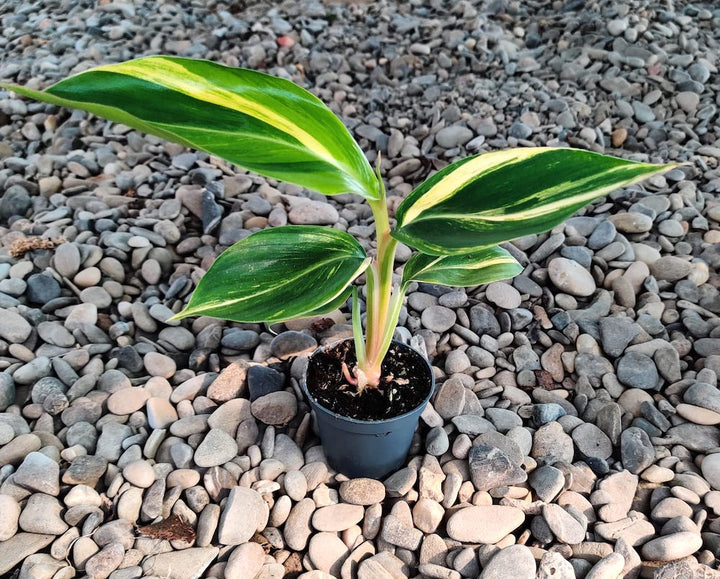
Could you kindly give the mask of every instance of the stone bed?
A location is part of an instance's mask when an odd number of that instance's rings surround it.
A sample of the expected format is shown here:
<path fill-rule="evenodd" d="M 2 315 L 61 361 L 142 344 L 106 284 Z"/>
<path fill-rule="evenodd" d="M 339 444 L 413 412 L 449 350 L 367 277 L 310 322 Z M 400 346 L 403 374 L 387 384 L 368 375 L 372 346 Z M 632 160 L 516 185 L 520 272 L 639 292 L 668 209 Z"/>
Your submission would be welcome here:
<path fill-rule="evenodd" d="M 379 150 L 392 208 L 432 171 L 461 156 L 513 146 L 569 145 L 637 160 L 686 163 L 666 174 L 602 199 L 548 234 L 522 238 L 506 246 L 527 269 L 512 281 L 459 290 L 419 284 L 410 289 L 397 337 L 420 337 L 435 368 L 439 389 L 422 417 L 407 466 L 383 481 L 348 479 L 328 468 L 297 384 L 307 356 L 317 345 L 350 335 L 347 309 L 331 314 L 335 325 L 298 322 L 270 327 L 200 318 L 169 323 L 219 252 L 255 230 L 287 223 L 329 225 L 352 233 L 371 249 L 370 210 L 355 195 L 323 196 L 245 173 L 221 161 L 79 112 L 35 103 L 0 90 L 0 573 L 15 577 L 329 577 L 533 578 L 718 577 L 716 557 L 720 554 L 720 275 L 720 145 L 718 60 L 720 9 L 711 2 L 510 1 L 286 2 L 5 0 L 0 7 L 0 80 L 40 87 L 97 64 L 160 53 L 199 57 L 283 75 L 312 90 L 343 118 L 374 164 Z"/>

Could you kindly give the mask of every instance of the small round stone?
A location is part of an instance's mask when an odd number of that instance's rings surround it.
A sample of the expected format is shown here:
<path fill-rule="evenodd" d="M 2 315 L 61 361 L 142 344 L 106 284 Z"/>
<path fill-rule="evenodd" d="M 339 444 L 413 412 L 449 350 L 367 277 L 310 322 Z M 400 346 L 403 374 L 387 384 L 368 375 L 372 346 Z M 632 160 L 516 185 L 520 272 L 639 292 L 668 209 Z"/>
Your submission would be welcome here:
<path fill-rule="evenodd" d="M 21 509 L 20 505 L 15 498 L 5 494 L 0 494 L 0 542 L 8 540 L 16 534 L 18 529 L 18 521 L 21 513 Z"/>
<path fill-rule="evenodd" d="M 591 423 L 585 423 L 575 428 L 571 433 L 574 442 L 580 452 L 587 457 L 591 457 L 603 459 L 608 459 L 612 454 L 613 449 L 611 441 L 606 434 L 595 425 Z"/>
<path fill-rule="evenodd" d="M 149 397 L 148 393 L 145 389 L 137 387 L 123 388 L 112 393 L 107 400 L 107 407 L 110 412 L 117 415 L 128 415 L 139 410 L 145 406 Z"/>
<path fill-rule="evenodd" d="M 143 361 L 146 369 L 151 376 L 160 376 L 166 378 L 170 378 L 176 373 L 176 364 L 174 360 L 168 356 L 155 352 L 148 352 L 145 356 Z"/>
<path fill-rule="evenodd" d="M 307 480 L 303 474 L 303 473 L 298 470 L 291 470 L 284 475 L 283 484 L 285 491 L 290 498 L 295 501 L 299 501 L 303 499 L 307 493 L 308 489 L 308 485 Z"/>
<path fill-rule="evenodd" d="M 596 285 L 591 273 L 575 261 L 562 257 L 558 257 L 551 260 L 548 266 L 548 273 L 552 282 L 559 290 L 574 296 L 583 297 L 591 296 L 596 291 Z"/>
<path fill-rule="evenodd" d="M 33 274 L 27 280 L 27 287 L 26 294 L 29 300 L 34 303 L 43 305 L 61 295 L 61 288 L 59 284 L 54 278 L 49 275 L 41 274 Z"/>
<path fill-rule="evenodd" d="M 503 282 L 493 282 L 488 285 L 486 289 L 486 296 L 487 300 L 501 308 L 506 309 L 511 309 L 518 308 L 521 303 L 521 296 L 519 291 L 510 284 Z"/>
<path fill-rule="evenodd" d="M 55 270 L 62 276 L 72 279 L 79 270 L 81 262 L 81 257 L 77 245 L 70 243 L 62 243 L 55 250 L 54 261 Z"/>
<path fill-rule="evenodd" d="M 98 267 L 90 267 L 80 271 L 73 279 L 73 283 L 82 288 L 88 288 L 97 285 L 101 281 L 102 273 Z"/>
<path fill-rule="evenodd" d="M 521 510 L 514 507 L 497 505 L 473 506 L 462 508 L 451 515 L 447 522 L 447 532 L 450 537 L 460 542 L 493 544 L 499 541 L 522 524 L 526 517 Z"/>
<path fill-rule="evenodd" d="M 703 476 L 708 483 L 716 490 L 720 490 L 720 453 L 712 453 L 714 454 L 709 454 L 702 460 L 701 469 Z"/>
<path fill-rule="evenodd" d="M 61 505 L 56 497 L 41 493 L 35 493 L 30 496 L 19 518 L 19 525 L 22 530 L 31 533 L 58 535 L 62 534 L 68 529 L 68 525 L 61 519 Z"/>
<path fill-rule="evenodd" d="M 146 460 L 135 460 L 126 465 L 123 470 L 123 477 L 129 482 L 137 487 L 146 488 L 150 487 L 156 478 L 154 469 Z"/>
<path fill-rule="evenodd" d="M 25 343 L 32 331 L 32 327 L 28 321 L 19 314 L 10 310 L 2 310 L 2 324 L 0 324 L 0 338 L 12 343 Z"/>
<path fill-rule="evenodd" d="M 267 394 L 256 399 L 251 405 L 251 409 L 253 416 L 265 424 L 281 426 L 291 421 L 297 415 L 297 399 L 294 394 L 286 391 L 280 391 Z"/>
<path fill-rule="evenodd" d="M 362 520 L 364 513 L 364 508 L 359 505 L 355 505 L 340 503 L 338 504 L 325 506 L 318 509 L 313 513 L 312 523 L 313 527 L 319 531 L 334 532 L 342 531 L 349 528 Z"/>
<path fill-rule="evenodd" d="M 702 547 L 703 540 L 699 533 L 687 532 L 681 532 L 659 537 L 651 540 L 644 545 L 641 552 L 644 559 L 648 560 L 663 561 L 670 561 L 683 558 L 693 554 Z"/>
<path fill-rule="evenodd" d="M 682 237 L 685 233 L 684 229 L 681 222 L 673 219 L 668 219 L 661 222 L 658 227 L 658 231 L 662 234 L 669 237 Z"/>
<path fill-rule="evenodd" d="M 382 482 L 368 478 L 357 478 L 345 481 L 341 483 L 339 491 L 340 496 L 344 502 L 352 504 L 368 506 L 374 504 L 382 502 L 385 497 L 386 489 Z"/>
<path fill-rule="evenodd" d="M 217 466 L 229 461 L 237 455 L 238 449 L 235 439 L 221 429 L 217 428 L 213 428 L 208 432 L 203 440 L 195 451 L 194 460 L 197 465 L 201 467 L 208 467 Z"/>
<path fill-rule="evenodd" d="M 446 332 L 448 330 L 455 324 L 457 317 L 455 311 L 443 306 L 436 305 L 426 308 L 421 315 L 421 320 L 424 327 L 435 332 L 440 333 Z"/>
<path fill-rule="evenodd" d="M 686 277 L 692 270 L 692 265 L 690 262 L 675 256 L 669 255 L 662 257 L 651 264 L 650 268 L 652 273 L 658 280 L 677 281 Z"/>
<path fill-rule="evenodd" d="M 617 369 L 617 378 L 624 384 L 632 388 L 639 388 L 645 390 L 652 390 L 658 385 L 659 379 L 659 375 L 655 364 L 652 358 L 640 352 L 628 352 L 620 359 Z"/>

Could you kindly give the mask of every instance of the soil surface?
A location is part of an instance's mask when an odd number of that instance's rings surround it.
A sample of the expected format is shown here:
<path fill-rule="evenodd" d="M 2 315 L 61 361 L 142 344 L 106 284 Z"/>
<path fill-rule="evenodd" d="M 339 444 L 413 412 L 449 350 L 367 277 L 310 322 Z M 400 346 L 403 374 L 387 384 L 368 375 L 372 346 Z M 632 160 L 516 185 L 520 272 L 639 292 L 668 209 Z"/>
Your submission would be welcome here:
<path fill-rule="evenodd" d="M 382 379 L 379 388 L 367 388 L 359 395 L 356 387 L 350 384 L 343 375 L 342 366 L 343 361 L 351 369 L 357 363 L 353 341 L 349 340 L 317 352 L 309 361 L 307 383 L 308 391 L 321 405 L 338 414 L 355 419 L 372 421 L 389 419 L 407 413 L 418 407 L 427 397 L 429 390 L 432 386 L 431 371 L 427 363 L 418 353 L 406 346 L 396 344 L 392 345 L 382 366 Z"/>

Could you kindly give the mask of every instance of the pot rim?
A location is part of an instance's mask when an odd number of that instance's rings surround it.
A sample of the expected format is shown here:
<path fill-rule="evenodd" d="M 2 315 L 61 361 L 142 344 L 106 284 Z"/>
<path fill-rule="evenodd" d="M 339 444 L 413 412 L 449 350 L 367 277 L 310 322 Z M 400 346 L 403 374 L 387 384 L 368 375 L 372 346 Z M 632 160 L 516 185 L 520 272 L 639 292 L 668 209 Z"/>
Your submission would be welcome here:
<path fill-rule="evenodd" d="M 324 406 L 311 395 L 307 387 L 307 365 L 304 371 L 300 385 L 303 392 L 310 402 L 313 408 L 320 410 L 325 414 L 338 420 L 342 420 L 352 424 L 379 425 L 391 424 L 402 420 L 414 413 L 420 408 L 424 408 L 432 396 L 435 390 L 435 376 L 430 362 L 424 355 L 410 345 L 400 341 L 393 339 L 391 343 L 410 349 L 422 359 L 427 367 L 428 372 L 430 379 L 430 386 L 429 391 L 426 396 L 419 404 L 407 412 L 390 418 L 378 420 L 362 420 L 346 416 L 332 411 Z M 313 357 L 320 352 L 336 346 L 341 343 L 355 340 L 351 337 L 341 339 L 324 345 L 317 348 L 308 358 L 308 366 Z"/>

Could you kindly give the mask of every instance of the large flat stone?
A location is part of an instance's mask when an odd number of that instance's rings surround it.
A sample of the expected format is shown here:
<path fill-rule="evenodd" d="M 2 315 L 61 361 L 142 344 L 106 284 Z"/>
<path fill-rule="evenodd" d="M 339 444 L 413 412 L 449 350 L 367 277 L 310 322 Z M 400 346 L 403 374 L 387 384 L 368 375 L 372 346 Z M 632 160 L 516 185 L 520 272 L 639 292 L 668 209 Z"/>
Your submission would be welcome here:
<path fill-rule="evenodd" d="M 197 579 L 203 576 L 204 571 L 216 558 L 220 549 L 216 547 L 208 547 L 204 548 L 191 548 L 180 551 L 173 551 L 151 556 L 143 562 L 142 568 L 145 575 L 153 575 L 161 577 L 173 577 L 173 579 Z"/>
<path fill-rule="evenodd" d="M 50 535 L 21 532 L 6 541 L 0 542 L 0 575 L 10 572 L 16 566 L 29 556 L 37 552 L 49 544 L 56 538 L 55 535 Z"/>

